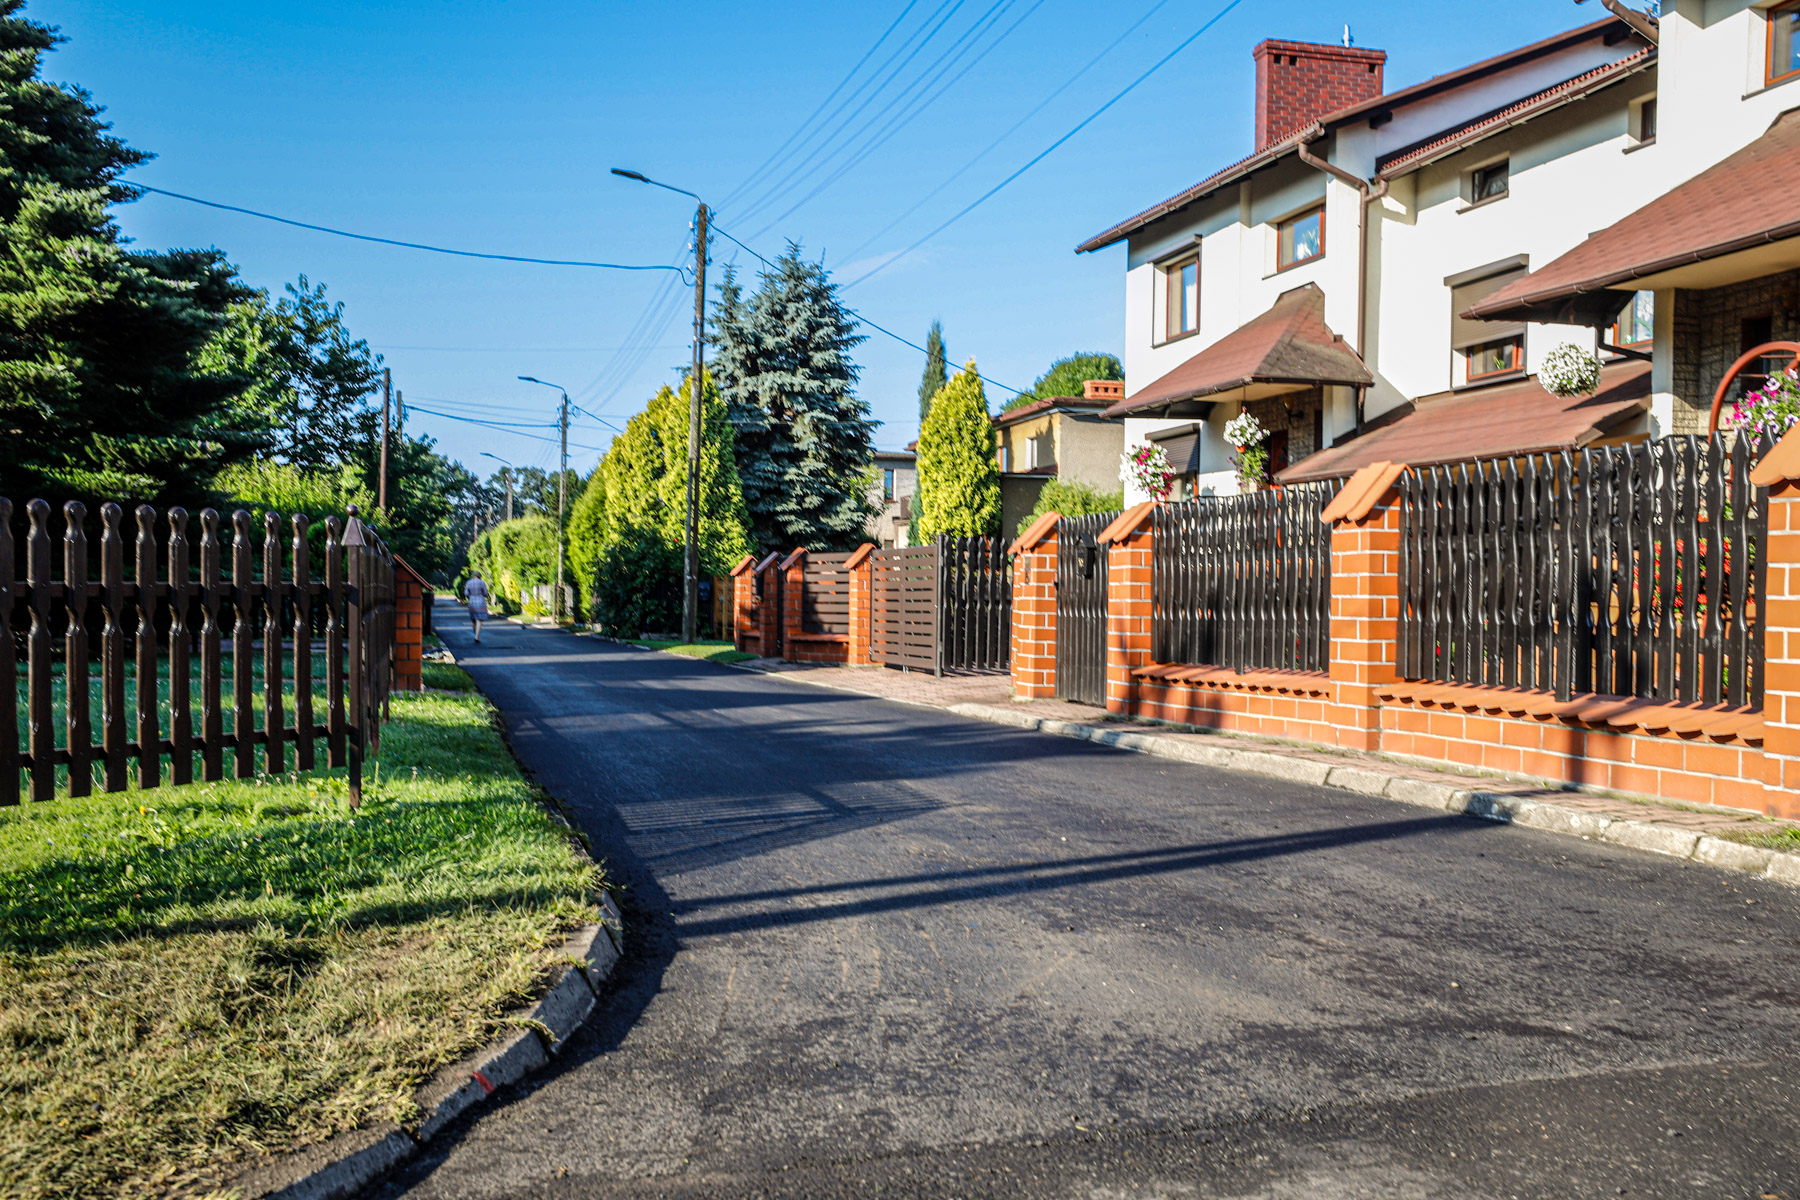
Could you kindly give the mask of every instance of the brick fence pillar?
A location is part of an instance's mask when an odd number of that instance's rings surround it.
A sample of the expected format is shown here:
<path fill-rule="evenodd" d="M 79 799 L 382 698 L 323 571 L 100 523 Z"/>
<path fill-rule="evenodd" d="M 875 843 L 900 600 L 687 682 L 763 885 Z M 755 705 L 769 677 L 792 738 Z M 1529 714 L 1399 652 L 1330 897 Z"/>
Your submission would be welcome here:
<path fill-rule="evenodd" d="M 1011 635 L 1009 660 L 1013 694 L 1016 699 L 1052 699 L 1056 693 L 1057 608 L 1056 581 L 1058 515 L 1050 512 L 1031 524 L 1009 547 L 1013 567 Z"/>
<path fill-rule="evenodd" d="M 1800 427 L 1790 431 L 1763 459 L 1751 473 L 1752 483 L 1769 488 L 1768 535 L 1761 550 L 1767 557 L 1766 592 L 1761 604 L 1764 627 L 1764 755 L 1765 813 L 1791 818 L 1800 816 Z"/>
<path fill-rule="evenodd" d="M 1152 588 L 1153 504 L 1143 503 L 1125 511 L 1096 538 L 1108 558 L 1106 685 L 1106 710 L 1114 714 L 1135 715 L 1139 696 L 1138 679 L 1131 672 L 1152 662 Z"/>
<path fill-rule="evenodd" d="M 782 607 L 780 593 L 779 553 L 771 553 L 754 570 L 761 591 L 757 607 L 757 622 L 759 637 L 759 654 L 765 657 L 777 656 L 780 642 Z"/>
<path fill-rule="evenodd" d="M 755 606 L 755 560 L 753 555 L 747 554 L 733 567 L 730 576 L 733 583 L 732 608 L 733 618 L 732 622 L 733 644 L 738 651 L 745 651 L 747 637 L 757 632 L 752 627 L 752 616 Z"/>
<path fill-rule="evenodd" d="M 1379 750 L 1381 725 L 1377 687 L 1397 680 L 1398 653 L 1400 508 L 1396 483 L 1405 467 L 1384 461 L 1359 469 L 1322 513 L 1331 526 L 1330 677 L 1333 709 L 1329 719 L 1342 730 L 1339 743 L 1351 749 Z"/>
<path fill-rule="evenodd" d="M 870 663 L 872 556 L 875 546 L 865 543 L 854 552 L 845 564 L 849 582 L 849 638 L 847 656 L 847 665 L 866 665 Z"/>
<path fill-rule="evenodd" d="M 797 548 L 782 561 L 778 568 L 781 579 L 782 612 L 781 617 L 782 639 L 782 657 L 791 658 L 797 645 L 794 638 L 803 631 L 804 564 L 807 551 L 803 548 Z"/>

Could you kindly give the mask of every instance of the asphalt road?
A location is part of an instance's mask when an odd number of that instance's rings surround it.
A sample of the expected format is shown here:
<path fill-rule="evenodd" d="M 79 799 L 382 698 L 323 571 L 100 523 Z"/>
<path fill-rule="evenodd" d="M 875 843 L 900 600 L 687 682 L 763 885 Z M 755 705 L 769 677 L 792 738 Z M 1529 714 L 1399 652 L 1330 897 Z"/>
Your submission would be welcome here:
<path fill-rule="evenodd" d="M 378 1195 L 417 1197 L 1321 1197 L 1800 1197 L 1800 957 L 1800 892 L 1594 843 L 1097 747 L 552 632 L 492 624 L 477 649 L 453 610 L 440 610 L 439 629 L 505 715 L 518 754 L 583 823 L 626 891 L 629 951 L 602 1015 L 546 1074 L 452 1132 Z"/>

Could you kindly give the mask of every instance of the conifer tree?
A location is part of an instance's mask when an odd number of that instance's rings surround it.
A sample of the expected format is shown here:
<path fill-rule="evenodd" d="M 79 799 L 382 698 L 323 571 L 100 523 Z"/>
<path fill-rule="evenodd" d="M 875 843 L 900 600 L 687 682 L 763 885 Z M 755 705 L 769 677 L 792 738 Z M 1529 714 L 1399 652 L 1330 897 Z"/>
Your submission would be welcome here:
<path fill-rule="evenodd" d="M 859 374 L 849 352 L 864 340 L 837 299 L 836 287 L 821 264 L 803 261 L 798 243 L 790 243 L 782 258 L 760 275 L 757 293 L 745 302 L 733 272 L 727 271 L 715 310 L 712 342 L 718 349 L 714 364 L 735 430 L 738 468 L 753 541 L 762 551 L 803 546 L 816 550 L 848 549 L 860 544 L 871 509 L 864 486 L 873 455 L 868 407 L 853 391 Z"/>
<path fill-rule="evenodd" d="M 921 428 L 917 451 L 918 482 L 914 508 L 916 536 L 923 543 L 943 534 L 960 537 L 996 533 L 1000 518 L 1000 486 L 992 421 L 974 358 L 937 395 Z"/>
<path fill-rule="evenodd" d="M 934 319 L 931 324 L 926 341 L 926 359 L 918 395 L 921 428 L 928 414 L 933 398 L 947 383 L 947 370 L 946 351 L 942 335 L 941 321 Z"/>
<path fill-rule="evenodd" d="M 199 370 L 197 352 L 223 326 L 226 307 L 250 294 L 217 250 L 150 253 L 127 250 L 106 208 L 136 197 L 118 176 L 147 157 L 113 136 L 86 91 L 41 80 L 42 57 L 61 40 L 53 29 L 18 16 L 23 0 L 0 0 L 0 267 L 0 426 L 6 429 L 6 453 L 0 456 L 0 495 L 98 496 L 125 501 L 194 501 L 223 464 L 254 449 L 257 438 L 240 436 L 217 419 L 227 401 L 244 388 L 245 379 Z"/>

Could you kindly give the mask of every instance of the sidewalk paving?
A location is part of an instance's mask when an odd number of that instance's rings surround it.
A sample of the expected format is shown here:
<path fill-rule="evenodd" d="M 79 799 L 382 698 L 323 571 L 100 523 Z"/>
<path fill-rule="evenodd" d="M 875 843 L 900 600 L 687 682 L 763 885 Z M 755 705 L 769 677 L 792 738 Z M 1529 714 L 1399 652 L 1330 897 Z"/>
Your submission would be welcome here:
<path fill-rule="evenodd" d="M 1777 820 L 1752 811 L 1718 806 L 1696 806 L 1593 789 L 1576 789 L 1522 777 L 1426 765 L 1393 756 L 1324 748 L 1253 735 L 1233 734 L 1115 716 L 1098 707 L 1059 701 L 1014 700 L 1008 675 L 994 673 L 953 672 L 941 677 L 877 666 L 859 667 L 793 663 L 767 658 L 738 663 L 739 668 L 879 698 L 946 709 L 970 717 L 1228 769 L 1244 770 L 1564 833 L 1704 862 L 1800 886 L 1800 855 L 1746 844 L 1744 839 L 1800 830 L 1800 822 Z"/>

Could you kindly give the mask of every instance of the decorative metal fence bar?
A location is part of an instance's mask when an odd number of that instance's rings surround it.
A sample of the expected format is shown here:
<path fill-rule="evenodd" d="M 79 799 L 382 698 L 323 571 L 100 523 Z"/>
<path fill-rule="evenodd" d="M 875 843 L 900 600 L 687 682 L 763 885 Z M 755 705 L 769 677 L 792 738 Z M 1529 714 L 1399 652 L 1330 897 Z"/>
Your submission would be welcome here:
<path fill-rule="evenodd" d="M 1747 438 L 1677 436 L 1645 444 L 1419 469 L 1402 478 L 1400 671 L 1408 679 L 1552 691 L 1561 698 L 1591 693 L 1687 702 L 1761 706 L 1763 691 L 1763 623 L 1759 603 L 1766 575 L 1767 492 L 1749 483 L 1750 468 L 1768 448 Z"/>
<path fill-rule="evenodd" d="M 802 560 L 801 629 L 805 633 L 846 635 L 850 632 L 850 575 L 845 565 L 851 556 L 849 552 L 815 553 L 809 551 Z"/>
<path fill-rule="evenodd" d="M 1330 633 L 1330 531 L 1320 516 L 1342 481 L 1293 485 L 1230 497 L 1204 498 L 1161 506 L 1155 512 L 1152 562 L 1153 654 L 1157 662 L 1223 666 L 1242 672 L 1253 669 L 1324 671 L 1328 664 Z"/>
<path fill-rule="evenodd" d="M 1008 540 L 999 536 L 943 537 L 938 540 L 940 611 L 939 648 L 943 669 L 1005 670 L 1009 662 L 1012 601 L 1010 567 L 1006 552 Z"/>
<path fill-rule="evenodd" d="M 393 557 L 350 507 L 347 521 L 325 520 L 323 578 L 314 576 L 307 518 L 265 514 L 259 542 L 249 512 L 236 511 L 225 530 L 215 510 L 201 510 L 197 543 L 186 510 L 170 508 L 161 539 L 156 510 L 138 507 L 132 536 L 116 503 L 101 506 L 99 555 L 90 555 L 85 504 L 69 501 L 55 532 L 49 503 L 30 501 L 22 543 L 15 536 L 12 501 L 0 499 L 0 568 L 6 571 L 0 615 L 0 804 L 19 803 L 23 771 L 32 801 L 54 799 L 61 767 L 69 796 L 88 796 L 95 788 L 112 793 L 136 787 L 191 784 L 196 771 L 204 782 L 288 770 L 313 770 L 322 744 L 327 766 L 349 768 L 352 799 L 360 799 L 362 760 L 379 749 L 379 723 L 388 701 L 395 622 Z M 91 695 L 94 662 L 99 667 L 100 740 L 95 743 Z M 314 657 L 323 642 L 324 695 L 315 698 Z M 284 701 L 291 675 L 292 712 Z M 24 579 L 16 579 L 22 550 Z M 21 692 L 19 662 L 27 666 Z"/>

